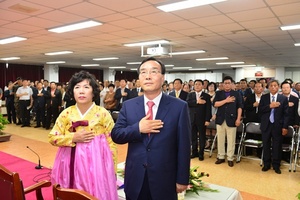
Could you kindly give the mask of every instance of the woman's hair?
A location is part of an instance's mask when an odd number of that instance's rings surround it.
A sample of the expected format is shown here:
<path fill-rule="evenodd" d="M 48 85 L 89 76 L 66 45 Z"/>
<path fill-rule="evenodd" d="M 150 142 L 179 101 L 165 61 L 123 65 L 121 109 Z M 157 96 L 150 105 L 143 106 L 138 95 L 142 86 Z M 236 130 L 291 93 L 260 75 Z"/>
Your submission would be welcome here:
<path fill-rule="evenodd" d="M 211 85 L 215 86 L 214 87 L 214 91 L 216 91 L 217 87 L 216 83 L 212 82 L 210 82 L 207 86 L 207 88 Z"/>
<path fill-rule="evenodd" d="M 114 84 L 110 84 L 109 83 L 108 88 L 111 87 L 115 88 L 115 85 Z"/>
<path fill-rule="evenodd" d="M 99 97 L 100 93 L 99 85 L 94 75 L 89 73 L 90 72 L 85 71 L 81 71 L 76 73 L 71 77 L 71 78 L 68 83 L 69 83 L 67 89 L 68 87 L 67 92 L 70 96 L 71 98 L 75 99 L 74 96 L 73 90 L 76 84 L 77 84 L 83 81 L 83 80 L 87 80 L 88 81 L 90 86 L 92 87 L 93 91 L 93 101 L 94 101 Z"/>

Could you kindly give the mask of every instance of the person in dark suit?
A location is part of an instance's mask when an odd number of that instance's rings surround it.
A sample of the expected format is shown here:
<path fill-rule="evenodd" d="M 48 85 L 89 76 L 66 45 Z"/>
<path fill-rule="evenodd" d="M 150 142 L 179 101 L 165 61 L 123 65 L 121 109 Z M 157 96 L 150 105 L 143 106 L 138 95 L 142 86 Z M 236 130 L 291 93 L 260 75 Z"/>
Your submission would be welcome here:
<path fill-rule="evenodd" d="M 115 97 L 115 98 L 117 101 L 116 110 L 120 110 L 122 107 L 122 105 L 126 100 L 130 99 L 130 93 L 131 93 L 129 89 L 127 88 L 126 87 L 127 81 L 125 79 L 121 79 L 120 82 L 120 86 L 117 90 L 116 88 Z"/>
<path fill-rule="evenodd" d="M 242 103 L 242 98 L 241 94 L 237 91 L 232 90 L 232 86 L 233 80 L 230 76 L 223 77 L 224 90 L 217 91 L 213 103 L 214 107 L 218 108 L 216 116 L 217 131 L 218 155 L 217 162 L 216 160 L 215 164 L 220 164 L 225 162 L 225 136 L 227 136 L 227 154 L 228 166 L 233 167 L 234 154 L 235 150 L 236 132 L 236 128 L 240 125 L 241 121 L 243 104 Z"/>
<path fill-rule="evenodd" d="M 211 96 L 206 93 L 202 92 L 203 86 L 203 81 L 199 79 L 196 79 L 193 84 L 194 88 L 194 92 L 189 93 L 187 97 L 187 102 L 189 106 L 190 116 L 192 131 L 192 151 L 191 158 L 199 157 L 200 161 L 204 160 L 204 151 L 206 140 L 206 126 L 208 126 L 210 122 L 211 116 L 212 118 L 211 111 L 211 102 L 210 97 Z M 198 151 L 198 132 L 199 134 L 200 147 Z"/>
<path fill-rule="evenodd" d="M 252 80 L 250 81 L 249 82 L 249 86 L 245 91 L 244 96 L 247 98 L 249 95 L 254 94 L 255 91 L 254 90 L 255 84 L 258 82 L 256 80 Z"/>
<path fill-rule="evenodd" d="M 16 83 L 17 82 L 13 83 L 12 81 L 9 81 L 8 84 L 8 89 L 4 91 L 5 102 L 6 104 L 7 114 L 7 118 L 10 123 L 14 122 L 12 123 L 16 124 L 17 123 L 16 120 L 16 113 L 14 105 L 14 98 L 13 87 Z"/>
<path fill-rule="evenodd" d="M 176 78 L 173 83 L 174 83 L 174 90 L 168 94 L 177 98 L 181 98 L 179 99 L 186 101 L 188 93 L 182 90 L 182 80 L 178 78 Z"/>
<path fill-rule="evenodd" d="M 34 101 L 34 110 L 36 113 L 36 120 L 37 124 L 36 124 L 35 128 L 41 127 L 41 123 L 42 123 L 44 127 L 46 123 L 45 122 L 46 118 L 45 117 L 45 112 L 46 100 L 48 97 L 48 92 L 44 90 L 43 85 L 41 82 L 38 82 L 36 88 L 33 89 L 33 96 L 32 94 Z"/>
<path fill-rule="evenodd" d="M 49 96 L 46 102 L 47 102 L 47 110 L 46 121 L 46 125 L 45 127 L 47 131 L 50 128 L 51 122 L 55 123 L 56 120 L 59 114 L 59 111 L 62 104 L 62 95 L 60 91 L 60 90 L 57 89 L 57 86 L 55 82 L 51 82 L 50 85 L 50 90 L 47 91 Z"/>
<path fill-rule="evenodd" d="M 286 135 L 288 132 L 289 114 L 288 103 L 288 99 L 284 95 L 278 94 L 279 84 L 277 80 L 273 80 L 269 82 L 269 88 L 270 93 L 262 96 L 260 101 L 259 108 L 259 113 L 261 117 L 261 124 L 260 128 L 262 132 L 263 150 L 263 159 L 264 165 L 261 171 L 268 171 L 271 167 L 272 163 L 273 168 L 277 174 L 281 174 L 280 165 L 281 158 L 282 152 L 282 139 L 283 139 L 282 135 Z M 272 147 L 272 154 L 271 152 L 271 145 Z M 271 160 L 271 155 L 273 156 Z"/>
<path fill-rule="evenodd" d="M 113 141 L 119 144 L 123 144 L 128 143 L 128 150 L 125 168 L 125 178 L 124 189 L 127 200 L 167 200 L 177 200 L 177 193 L 184 191 L 187 187 L 189 182 L 190 156 L 190 138 L 191 130 L 187 103 L 168 95 L 162 94 L 161 87 L 164 81 L 165 68 L 164 64 L 152 57 L 143 61 L 138 69 L 141 85 L 144 90 L 144 95 L 129 100 L 124 103 L 116 123 L 111 134 Z"/>
<path fill-rule="evenodd" d="M 254 93 L 247 96 L 246 100 L 244 104 L 245 116 L 243 123 L 247 124 L 249 122 L 255 122 L 259 123 L 260 121 L 258 112 L 258 108 L 260 100 L 262 95 L 263 89 L 262 83 L 258 82 L 257 82 L 254 87 Z"/>
<path fill-rule="evenodd" d="M 136 80 L 135 85 L 136 87 L 132 89 L 132 90 L 130 94 L 130 98 L 138 97 L 139 96 L 143 95 L 143 90 L 140 84 L 140 80 Z"/>

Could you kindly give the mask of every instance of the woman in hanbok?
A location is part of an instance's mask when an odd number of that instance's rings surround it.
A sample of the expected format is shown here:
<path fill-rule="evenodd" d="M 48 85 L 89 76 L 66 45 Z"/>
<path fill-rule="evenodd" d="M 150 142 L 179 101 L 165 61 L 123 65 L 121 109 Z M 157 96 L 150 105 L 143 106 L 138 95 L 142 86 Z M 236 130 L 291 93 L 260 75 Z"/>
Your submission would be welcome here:
<path fill-rule="evenodd" d="M 96 105 L 94 101 L 99 95 L 99 86 L 94 76 L 85 71 L 81 71 L 73 75 L 69 82 L 69 90 L 67 91 L 76 101 L 76 105 L 71 106 L 63 111 L 57 119 L 53 128 L 49 134 L 49 142 L 53 145 L 59 147 L 55 160 L 52 172 L 51 180 L 53 184 L 58 183 L 63 188 L 81 189 L 102 200 L 114 200 L 118 199 L 117 195 L 116 176 L 115 170 L 116 168 L 116 147 L 112 140 L 110 135 L 114 124 L 113 120 L 109 112 L 104 108 Z"/>

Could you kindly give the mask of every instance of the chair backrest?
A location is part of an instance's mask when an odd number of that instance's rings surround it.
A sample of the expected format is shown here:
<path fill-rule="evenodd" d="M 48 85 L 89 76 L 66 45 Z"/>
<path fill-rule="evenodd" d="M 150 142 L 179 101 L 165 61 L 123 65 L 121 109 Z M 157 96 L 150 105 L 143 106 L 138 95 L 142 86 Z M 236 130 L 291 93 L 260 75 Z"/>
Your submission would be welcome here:
<path fill-rule="evenodd" d="M 114 121 L 116 122 L 117 119 L 119 114 L 119 111 L 113 111 L 111 114 Z"/>
<path fill-rule="evenodd" d="M 246 133 L 259 134 L 261 134 L 260 125 L 260 123 L 252 122 L 250 122 L 246 124 Z"/>
<path fill-rule="evenodd" d="M 10 200 L 24 200 L 25 198 L 24 192 L 23 185 L 19 177 L 19 174 L 15 172 L 12 172 L 5 168 L 4 166 L 0 165 L 0 193 L 1 199 Z"/>
<path fill-rule="evenodd" d="M 237 133 L 243 134 L 245 129 L 244 123 L 241 123 L 237 128 L 236 132 L 237 130 Z"/>
<path fill-rule="evenodd" d="M 284 136 L 290 138 L 294 137 L 295 131 L 293 127 L 291 126 L 288 127 L 288 131 L 287 135 Z"/>
<path fill-rule="evenodd" d="M 55 184 L 54 186 L 53 184 L 53 192 L 54 200 L 97 200 L 97 198 L 82 190 L 72 189 L 66 189 L 60 188 L 60 186 L 59 184 Z"/>
<path fill-rule="evenodd" d="M 216 130 L 216 125 L 215 120 L 209 122 L 211 123 L 205 128 L 210 129 Z"/>

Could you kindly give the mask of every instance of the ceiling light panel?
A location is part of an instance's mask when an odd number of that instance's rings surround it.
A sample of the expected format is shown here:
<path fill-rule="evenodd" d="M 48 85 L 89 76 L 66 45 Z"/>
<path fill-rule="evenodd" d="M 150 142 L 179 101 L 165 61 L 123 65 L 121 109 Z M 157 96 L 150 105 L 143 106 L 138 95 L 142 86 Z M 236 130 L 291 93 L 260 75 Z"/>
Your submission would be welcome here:
<path fill-rule="evenodd" d="M 170 43 L 169 41 L 165 40 L 159 40 L 155 41 L 149 41 L 145 42 L 133 43 L 125 44 L 123 45 L 129 47 L 140 46 L 154 45 L 159 44 L 166 44 Z"/>
<path fill-rule="evenodd" d="M 62 64 L 67 62 L 64 61 L 49 61 L 51 62 L 46 62 L 46 64 Z"/>
<path fill-rule="evenodd" d="M 168 54 L 170 55 L 181 55 L 194 54 L 203 53 L 207 52 L 203 50 L 198 50 L 196 51 L 192 51 L 178 52 L 174 52 Z"/>
<path fill-rule="evenodd" d="M 0 60 L 8 61 L 11 60 L 16 60 L 21 58 L 19 57 L 9 57 L 5 58 L 0 58 Z"/>
<path fill-rule="evenodd" d="M 93 60 L 98 61 L 111 60 L 115 60 L 120 58 L 117 57 L 109 57 L 105 58 L 93 58 Z"/>
<path fill-rule="evenodd" d="M 45 53 L 45 55 L 50 55 L 48 56 L 57 55 L 70 54 L 74 52 L 71 51 L 62 51 L 58 52 L 53 52 Z"/>
<path fill-rule="evenodd" d="M 156 7 L 159 9 L 165 12 L 171 12 L 173 11 L 185 9 L 195 7 L 211 4 L 225 1 L 227 0 L 187 0 L 185 1 L 184 1 L 168 4 Z"/>
<path fill-rule="evenodd" d="M 68 25 L 55 28 L 54 28 L 47 30 L 51 32 L 60 33 L 67 32 L 76 30 L 88 28 L 98 26 L 103 24 L 101 23 L 96 21 L 90 20 L 89 21 L 81 22 Z"/>
<path fill-rule="evenodd" d="M 285 31 L 286 30 L 291 30 L 300 29 L 300 24 L 297 25 L 283 26 L 280 27 L 280 29 Z"/>
<path fill-rule="evenodd" d="M 5 44 L 17 42 L 27 40 L 27 38 L 15 36 L 16 37 L 12 37 L 3 39 L 0 40 L 0 44 Z"/>
<path fill-rule="evenodd" d="M 200 58 L 195 60 L 200 61 L 206 61 L 217 60 L 221 60 L 230 59 L 227 57 L 216 57 L 214 58 Z"/>
<path fill-rule="evenodd" d="M 215 63 L 218 65 L 229 65 L 240 64 L 244 64 L 244 62 L 221 62 L 219 63 Z"/>

